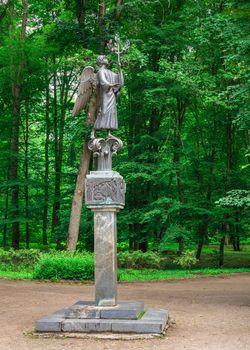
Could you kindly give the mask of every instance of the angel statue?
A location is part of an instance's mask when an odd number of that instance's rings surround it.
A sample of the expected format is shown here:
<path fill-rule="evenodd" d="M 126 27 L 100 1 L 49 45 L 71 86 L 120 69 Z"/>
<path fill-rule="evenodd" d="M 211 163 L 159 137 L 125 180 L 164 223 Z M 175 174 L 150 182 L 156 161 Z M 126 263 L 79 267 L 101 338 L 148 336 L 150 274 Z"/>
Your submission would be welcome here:
<path fill-rule="evenodd" d="M 94 124 L 94 126 L 91 138 L 95 138 L 95 131 L 104 129 L 108 131 L 108 138 L 112 136 L 110 131 L 119 129 L 118 127 L 116 100 L 124 84 L 124 81 L 120 63 L 118 59 L 118 73 L 113 72 L 107 68 L 109 63 L 107 58 L 104 54 L 97 57 L 97 64 L 100 68 L 96 74 L 94 68 L 90 66 L 85 67 L 81 75 L 80 84 L 77 95 L 77 98 L 72 112 L 73 116 L 77 116 L 86 106 L 89 102 L 89 105 L 86 120 L 86 125 Z"/>

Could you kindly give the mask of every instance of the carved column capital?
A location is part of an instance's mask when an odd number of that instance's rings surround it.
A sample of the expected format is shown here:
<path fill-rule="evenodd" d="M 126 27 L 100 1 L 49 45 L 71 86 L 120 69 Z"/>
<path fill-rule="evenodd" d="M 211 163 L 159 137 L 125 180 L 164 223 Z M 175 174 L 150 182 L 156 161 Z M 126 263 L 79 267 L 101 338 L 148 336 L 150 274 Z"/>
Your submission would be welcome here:
<path fill-rule="evenodd" d="M 100 171 L 111 171 L 112 169 L 112 156 L 117 153 L 117 151 L 123 147 L 123 145 L 122 141 L 118 138 L 113 136 L 109 136 L 106 140 L 103 138 L 93 138 L 89 141 L 88 146 L 88 148 L 92 151 L 93 151 L 94 156 L 97 157 L 97 170 Z"/>

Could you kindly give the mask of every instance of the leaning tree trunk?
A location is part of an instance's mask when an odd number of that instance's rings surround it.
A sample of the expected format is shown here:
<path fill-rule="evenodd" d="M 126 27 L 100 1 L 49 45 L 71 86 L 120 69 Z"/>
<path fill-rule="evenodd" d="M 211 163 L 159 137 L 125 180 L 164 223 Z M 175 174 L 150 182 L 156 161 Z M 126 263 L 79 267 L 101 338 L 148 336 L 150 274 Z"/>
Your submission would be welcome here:
<path fill-rule="evenodd" d="M 89 166 L 91 153 L 88 147 L 87 142 L 85 142 L 83 147 L 77 179 L 72 204 L 71 210 L 70 221 L 68 230 L 67 249 L 69 251 L 75 251 L 78 239 L 80 222 L 80 218 L 82 206 L 83 197 L 85 181 L 86 174 L 88 173 Z"/>

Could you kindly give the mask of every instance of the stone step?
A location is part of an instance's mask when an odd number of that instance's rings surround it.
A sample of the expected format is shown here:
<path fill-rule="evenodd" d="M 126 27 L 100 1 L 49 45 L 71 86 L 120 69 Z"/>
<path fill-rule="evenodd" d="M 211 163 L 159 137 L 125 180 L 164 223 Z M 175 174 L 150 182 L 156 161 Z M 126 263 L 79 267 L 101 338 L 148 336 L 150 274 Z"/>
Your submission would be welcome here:
<path fill-rule="evenodd" d="M 71 318 L 65 317 L 68 313 L 68 309 L 62 309 L 57 312 L 43 318 L 36 323 L 36 332 L 74 332 L 72 333 L 80 332 L 84 333 L 95 332 L 131 333 L 150 334 L 162 334 L 167 327 L 168 313 L 166 310 L 158 309 L 148 309 L 140 320 L 132 319 L 98 318 L 89 319 L 91 318 Z M 124 302 L 123 307 L 125 308 L 126 302 Z M 131 302 L 135 304 L 139 302 Z"/>
<path fill-rule="evenodd" d="M 144 301 L 127 301 L 119 302 L 116 306 L 110 307 L 104 306 L 106 307 L 96 306 L 93 302 L 83 301 L 79 301 L 65 311 L 65 318 L 72 319 L 76 319 L 74 318 L 81 319 L 128 319 L 135 320 L 141 315 L 144 310 Z"/>

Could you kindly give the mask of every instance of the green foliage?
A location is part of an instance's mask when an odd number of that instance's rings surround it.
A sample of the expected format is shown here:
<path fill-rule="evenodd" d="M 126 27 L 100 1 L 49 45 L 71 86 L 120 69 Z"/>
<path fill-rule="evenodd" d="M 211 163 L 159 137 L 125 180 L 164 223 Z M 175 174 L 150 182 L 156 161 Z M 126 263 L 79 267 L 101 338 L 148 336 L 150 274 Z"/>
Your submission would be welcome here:
<path fill-rule="evenodd" d="M 195 251 L 190 250 L 186 250 L 181 256 L 174 259 L 174 262 L 182 268 L 185 269 L 189 269 L 195 265 L 198 261 L 195 256 L 196 255 Z"/>
<path fill-rule="evenodd" d="M 222 207 L 234 207 L 239 208 L 250 207 L 250 191 L 246 190 L 230 190 L 232 191 L 228 191 L 226 196 L 221 198 L 217 201 L 216 200 L 215 204 Z"/>
<path fill-rule="evenodd" d="M 161 252 L 167 251 L 169 246 L 172 242 L 177 242 L 180 237 L 182 237 L 183 238 L 185 243 L 187 244 L 191 242 L 193 236 L 191 231 L 188 230 L 184 227 L 180 225 L 170 225 L 165 234 L 158 245 L 157 248 L 158 251 Z"/>
<path fill-rule="evenodd" d="M 124 141 L 124 147 L 113 160 L 114 169 L 120 172 L 127 184 L 126 207 L 118 215 L 118 250 L 155 248 L 164 253 L 172 242 L 184 242 L 185 249 L 200 242 L 215 242 L 224 234 L 249 242 L 249 198 L 247 194 L 250 146 L 248 133 L 249 125 L 249 4 L 245 1 L 205 1 L 201 0 L 163 1 L 124 1 L 117 10 L 116 1 L 106 0 L 104 28 L 100 28 L 101 21 L 97 21 L 99 1 L 69 1 L 58 0 L 53 2 L 29 0 L 27 35 L 23 43 L 19 38 L 22 18 L 22 2 L 13 2 L 14 14 L 10 15 L 10 5 L 1 12 L 0 32 L 0 238 L 6 248 L 12 245 L 12 229 L 15 223 L 19 223 L 21 246 L 41 248 L 44 234 L 50 247 L 65 248 L 74 186 L 79 166 L 82 141 L 88 138 L 90 129 L 84 126 L 85 112 L 73 119 L 71 113 L 80 73 L 85 65 L 95 66 L 96 57 L 100 52 L 100 42 L 106 42 L 117 33 L 123 41 L 130 38 L 131 48 L 122 58 L 125 86 L 118 100 L 119 129 L 115 134 Z M 11 154 L 10 147 L 13 142 L 13 75 L 20 80 L 20 102 L 18 154 Z M 93 251 L 93 223 L 90 211 L 83 205 L 78 249 Z M 14 157 L 19 163 L 16 178 L 10 179 L 11 161 Z M 19 189 L 18 211 L 12 201 L 12 193 L 17 184 Z M 111 69 L 117 69 L 114 55 L 105 52 L 109 56 Z M 17 76 L 21 62 L 22 74 Z"/>
<path fill-rule="evenodd" d="M 118 253 L 118 266 L 124 268 L 132 268 L 136 269 L 149 268 L 159 268 L 160 266 L 160 260 L 161 260 L 159 255 L 153 252 L 149 252 L 143 253 L 144 252 L 137 250 L 139 251 L 129 252 L 122 252 Z"/>
<path fill-rule="evenodd" d="M 81 254 L 75 254 L 73 255 L 65 252 L 61 252 L 53 255 L 45 254 L 37 264 L 35 267 L 33 275 L 33 279 L 45 279 L 58 280 L 62 279 L 67 280 L 94 280 L 94 260 L 93 255 L 89 253 Z"/>
<path fill-rule="evenodd" d="M 12 249 L 8 250 L 6 250 L 0 249 L 0 262 L 1 268 L 6 267 L 7 267 L 12 270 L 15 271 L 25 268 L 26 269 L 32 269 L 34 266 L 40 259 L 41 254 L 39 250 L 29 249 L 31 250 L 23 249 L 16 251 Z"/>

